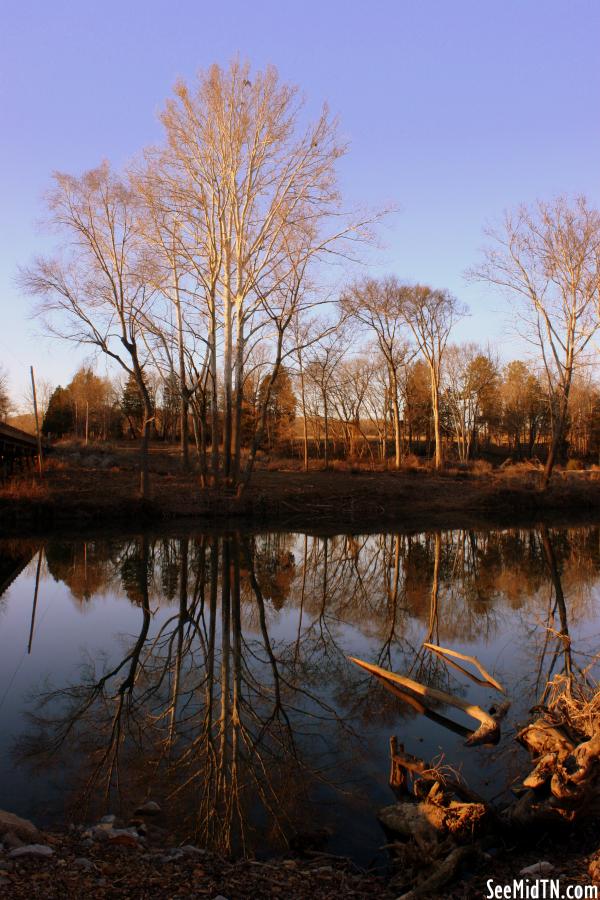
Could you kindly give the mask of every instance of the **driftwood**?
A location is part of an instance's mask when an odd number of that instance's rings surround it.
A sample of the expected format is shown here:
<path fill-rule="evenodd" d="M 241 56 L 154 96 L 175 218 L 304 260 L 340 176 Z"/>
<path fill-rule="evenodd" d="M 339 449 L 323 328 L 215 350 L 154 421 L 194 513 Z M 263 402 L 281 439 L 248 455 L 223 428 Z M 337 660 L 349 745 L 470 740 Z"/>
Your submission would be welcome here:
<path fill-rule="evenodd" d="M 447 799 L 442 791 L 440 794 L 419 802 L 411 801 L 399 802 L 383 808 L 378 813 L 379 820 L 389 831 L 406 839 L 413 839 L 419 844 L 425 846 L 450 836 L 459 843 L 471 840 L 476 832 L 481 830 L 487 814 L 487 808 L 485 804 L 469 803 Z"/>
<path fill-rule="evenodd" d="M 442 888 L 455 877 L 462 863 L 475 858 L 480 855 L 481 851 L 477 845 L 472 844 L 456 847 L 434 868 L 432 873 L 409 891 L 401 895 L 397 900 L 417 900 L 422 897 L 430 897 Z"/>
<path fill-rule="evenodd" d="M 422 760 L 406 752 L 395 736 L 390 739 L 391 763 L 390 784 L 402 792 L 400 801 L 378 811 L 378 819 L 386 830 L 396 836 L 396 842 L 387 845 L 394 853 L 397 864 L 400 868 L 402 883 L 405 889 L 412 884 L 411 891 L 401 896 L 410 898 L 428 896 L 442 887 L 454 877 L 461 862 L 480 853 L 474 841 L 483 831 L 495 813 L 485 801 L 457 779 L 438 766 L 428 765 Z M 408 789 L 408 780 L 412 778 L 412 796 Z"/>
<path fill-rule="evenodd" d="M 404 790 L 407 785 L 407 772 L 413 776 L 417 776 L 424 781 L 434 783 L 441 780 L 445 788 L 466 801 L 486 805 L 486 801 L 481 796 L 471 789 L 464 783 L 445 774 L 441 775 L 437 767 L 428 765 L 422 760 L 405 751 L 403 744 L 398 744 L 397 737 L 393 736 L 390 739 L 391 770 L 390 775 L 390 786 L 396 790 Z"/>
<path fill-rule="evenodd" d="M 412 679 L 387 670 L 354 657 L 349 657 L 350 661 L 361 667 L 377 678 L 389 691 L 402 699 L 406 699 L 407 693 L 422 706 L 428 707 L 437 704 L 446 704 L 462 710 L 468 715 L 480 722 L 480 727 L 471 733 L 467 739 L 467 745 L 485 744 L 497 744 L 500 738 L 500 722 L 508 709 L 509 703 L 502 704 L 495 713 L 488 713 L 479 706 L 435 688 L 424 685 Z"/>
<path fill-rule="evenodd" d="M 497 690 L 502 693 L 505 693 L 504 689 L 497 680 L 490 675 L 476 657 L 463 654 L 457 651 L 427 642 L 423 642 L 423 646 L 431 651 L 441 658 L 447 663 L 481 686 L 489 686 Z M 479 678 L 455 661 L 457 659 L 470 663 L 480 672 L 482 678 Z"/>
<path fill-rule="evenodd" d="M 390 738 L 391 771 L 390 784 L 399 798 L 397 802 L 380 810 L 377 816 L 385 829 L 397 838 L 386 846 L 394 853 L 398 873 L 393 880 L 403 892 L 398 900 L 414 900 L 437 893 L 455 876 L 462 860 L 479 856 L 485 840 L 507 839 L 512 842 L 517 830 L 524 840 L 546 829 L 600 816 L 600 691 L 584 679 L 578 683 L 569 676 L 554 679 L 546 690 L 551 692 L 546 706 L 535 706 L 530 712 L 536 718 L 516 735 L 516 739 L 531 755 L 533 767 L 524 778 L 516 799 L 509 805 L 498 809 L 467 787 L 449 766 L 431 765 L 407 752 L 395 737 Z M 424 714 L 456 730 L 462 728 L 431 709 L 444 703 L 462 710 L 480 722 L 480 727 L 471 734 L 467 743 L 496 740 L 501 736 L 499 723 L 509 706 L 507 702 L 488 712 L 459 698 L 354 658 L 350 659 L 380 680 L 386 688 Z M 426 647 L 475 681 L 503 690 L 476 659 L 427 642 Z M 481 679 L 464 669 L 455 659 L 471 663 L 478 669 Z"/>

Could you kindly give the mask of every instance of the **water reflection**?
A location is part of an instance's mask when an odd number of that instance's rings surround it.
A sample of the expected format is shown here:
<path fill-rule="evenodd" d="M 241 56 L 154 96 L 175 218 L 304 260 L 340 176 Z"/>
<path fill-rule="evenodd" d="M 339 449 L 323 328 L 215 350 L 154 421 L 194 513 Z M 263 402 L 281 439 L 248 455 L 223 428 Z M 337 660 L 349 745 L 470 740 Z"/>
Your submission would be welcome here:
<path fill-rule="evenodd" d="M 425 640 L 473 653 L 503 681 L 515 700 L 516 717 L 536 700 L 543 701 L 545 684 L 554 673 L 587 667 L 594 649 L 600 528 L 550 528 L 319 537 L 284 533 L 164 536 L 90 541 L 6 542 L 0 543 L 0 584 L 10 589 L 0 604 L 12 599 L 27 572 L 33 589 L 29 644 L 51 627 L 59 636 L 68 616 L 85 613 L 79 644 L 63 651 L 80 664 L 73 678 L 40 688 L 40 678 L 51 674 L 43 651 L 27 687 L 37 695 L 27 706 L 28 726 L 13 721 L 12 760 L 43 775 L 38 786 L 58 772 L 70 810 L 87 816 L 118 805 L 126 811 L 150 794 L 168 809 L 171 828 L 222 851 L 275 849 L 296 835 L 330 826 L 337 850 L 364 846 L 371 855 L 378 842 L 373 803 L 386 802 L 387 750 L 389 734 L 399 731 L 408 748 L 428 757 L 441 748 L 478 783 L 485 754 L 488 768 L 499 758 L 484 748 L 465 751 L 460 739 L 435 722 L 426 723 L 347 661 L 350 653 L 456 694 L 468 694 L 485 705 L 486 691 L 468 684 L 422 645 Z M 72 611 L 34 625 L 39 595 L 58 584 Z M 108 619 L 112 638 L 95 644 L 94 623 Z"/>

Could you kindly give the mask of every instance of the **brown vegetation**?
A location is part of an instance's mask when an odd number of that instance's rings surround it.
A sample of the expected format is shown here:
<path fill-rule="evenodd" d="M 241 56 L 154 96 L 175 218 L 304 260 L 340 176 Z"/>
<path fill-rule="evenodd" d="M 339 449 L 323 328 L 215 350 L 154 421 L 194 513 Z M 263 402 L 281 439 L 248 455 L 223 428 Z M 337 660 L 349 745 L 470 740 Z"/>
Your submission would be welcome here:
<path fill-rule="evenodd" d="M 149 466 L 153 479 L 151 496 L 143 502 L 136 491 L 137 459 L 132 444 L 95 446 L 61 445 L 47 458 L 42 482 L 30 473 L 13 479 L 0 486 L 0 520 L 5 531 L 58 526 L 147 522 L 185 518 L 219 520 L 238 519 L 309 527 L 358 526 L 369 529 L 401 521 L 405 528 L 432 525 L 454 525 L 537 516 L 544 513 L 591 515 L 600 503 L 600 473 L 597 469 L 560 471 L 547 492 L 539 492 L 539 468 L 529 463 L 510 464 L 494 470 L 480 460 L 472 464 L 456 464 L 437 473 L 418 458 L 408 458 L 400 471 L 388 471 L 337 460 L 334 471 L 323 471 L 321 467 L 302 472 L 300 461 L 259 461 L 252 485 L 242 500 L 231 494 L 201 488 L 197 477 L 184 472 L 174 459 L 175 451 L 156 444 L 151 448 Z"/>

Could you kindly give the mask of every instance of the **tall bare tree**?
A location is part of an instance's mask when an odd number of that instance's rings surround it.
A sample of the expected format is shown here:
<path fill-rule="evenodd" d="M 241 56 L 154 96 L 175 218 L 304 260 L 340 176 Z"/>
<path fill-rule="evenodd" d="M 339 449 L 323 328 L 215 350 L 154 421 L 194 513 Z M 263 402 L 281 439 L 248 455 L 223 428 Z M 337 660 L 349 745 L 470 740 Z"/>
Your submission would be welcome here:
<path fill-rule="evenodd" d="M 79 177 L 61 173 L 54 174 L 54 186 L 47 198 L 49 222 L 61 235 L 63 253 L 52 258 L 37 258 L 30 267 L 20 270 L 20 282 L 26 291 L 41 298 L 41 309 L 52 333 L 80 344 L 98 348 L 134 378 L 143 404 L 144 414 L 141 445 L 140 492 L 146 498 L 149 489 L 148 446 L 153 415 L 153 406 L 144 374 L 145 352 L 143 340 L 144 324 L 149 315 L 153 292 L 146 279 L 136 220 L 137 216 L 137 198 L 128 183 L 112 173 L 107 162 Z"/>
<path fill-rule="evenodd" d="M 273 381 L 281 361 L 278 349 L 281 327 L 287 330 L 294 317 L 288 315 L 290 296 L 298 294 L 298 280 L 311 261 L 337 248 L 350 233 L 356 239 L 363 227 L 361 223 L 349 224 L 341 215 L 335 163 L 346 150 L 338 140 L 336 125 L 325 107 L 315 122 L 301 130 L 301 105 L 297 88 L 281 83 L 274 67 L 253 74 L 248 65 L 235 61 L 225 70 L 216 65 L 201 73 L 193 89 L 180 82 L 162 114 L 168 145 L 161 157 L 165 184 L 169 185 L 172 206 L 180 212 L 179 249 L 199 284 L 208 324 L 210 372 L 213 394 L 213 479 L 219 479 L 219 456 L 215 444 L 218 427 L 216 398 L 222 393 L 223 474 L 226 484 L 235 486 L 240 476 L 240 435 L 245 362 L 249 346 L 260 332 L 272 347 Z M 284 296 L 285 312 L 280 314 Z"/>
<path fill-rule="evenodd" d="M 470 272 L 471 277 L 499 286 L 521 301 L 520 312 L 525 338 L 535 345 L 542 357 L 550 401 L 552 435 L 541 487 L 547 487 L 564 438 L 567 421 L 570 391 L 574 372 L 586 363 L 586 352 L 600 325 L 598 310 L 600 303 L 600 212 L 588 206 L 585 197 L 578 197 L 572 202 L 562 197 L 552 202 L 539 202 L 531 208 L 524 206 L 506 214 L 502 227 L 486 231 L 490 242 L 481 265 Z"/>
<path fill-rule="evenodd" d="M 371 278 L 356 282 L 345 291 L 340 302 L 345 312 L 373 332 L 385 361 L 389 383 L 389 393 L 393 415 L 395 446 L 395 466 L 399 469 L 402 458 L 402 444 L 400 398 L 400 371 L 414 359 L 415 352 L 410 350 L 406 337 L 405 295 L 406 289 L 395 277 L 391 276 L 379 280 Z"/>
<path fill-rule="evenodd" d="M 401 308 L 406 323 L 412 333 L 418 348 L 429 368 L 431 385 L 431 395 L 435 442 L 435 466 L 437 470 L 443 467 L 443 456 L 440 414 L 440 390 L 443 360 L 451 330 L 456 321 L 466 313 L 466 309 L 455 297 L 445 290 L 436 290 L 424 285 L 418 285 L 403 287 L 403 300 Z"/>

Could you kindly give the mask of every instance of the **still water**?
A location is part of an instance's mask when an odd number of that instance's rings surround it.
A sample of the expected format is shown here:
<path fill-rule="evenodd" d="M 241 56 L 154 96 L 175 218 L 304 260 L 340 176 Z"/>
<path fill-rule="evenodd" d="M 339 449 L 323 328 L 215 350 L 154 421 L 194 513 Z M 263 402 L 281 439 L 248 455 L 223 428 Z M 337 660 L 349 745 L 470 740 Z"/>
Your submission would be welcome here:
<path fill-rule="evenodd" d="M 388 785 L 390 736 L 397 735 L 408 751 L 458 768 L 471 787 L 490 798 L 503 798 L 524 762 L 513 736 L 550 678 L 569 667 L 587 669 L 600 645 L 600 527 L 321 536 L 291 533 L 176 533 L 78 540 L 0 541 L 0 806 L 44 824 L 91 819 L 109 811 L 127 816 L 142 799 L 155 798 L 166 811 L 166 826 L 185 839 L 226 852 L 274 853 L 302 840 L 368 865 L 386 839 L 376 820 L 376 809 L 394 800 Z M 489 707 L 504 699 L 491 688 L 476 685 L 421 646 L 427 640 L 477 657 L 504 687 L 512 702 L 498 747 L 465 748 L 464 735 L 414 712 L 347 659 L 353 655 Z M 454 709 L 438 710 L 459 724 L 476 727 Z"/>

